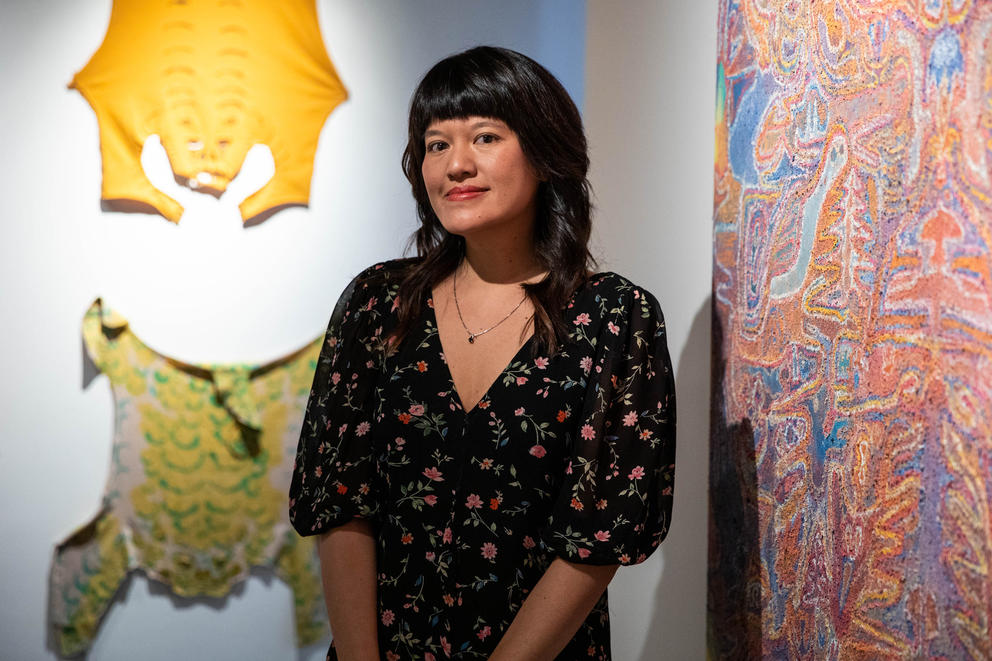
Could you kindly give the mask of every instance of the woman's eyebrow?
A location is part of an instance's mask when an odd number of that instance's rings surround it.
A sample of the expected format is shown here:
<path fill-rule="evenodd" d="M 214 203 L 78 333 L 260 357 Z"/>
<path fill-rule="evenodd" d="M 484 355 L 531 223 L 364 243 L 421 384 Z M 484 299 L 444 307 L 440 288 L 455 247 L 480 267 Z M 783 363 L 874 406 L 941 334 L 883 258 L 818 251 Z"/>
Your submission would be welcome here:
<path fill-rule="evenodd" d="M 505 123 L 499 120 L 491 119 L 486 119 L 476 122 L 470 126 L 474 130 L 483 127 L 490 127 L 501 128 L 506 126 Z"/>

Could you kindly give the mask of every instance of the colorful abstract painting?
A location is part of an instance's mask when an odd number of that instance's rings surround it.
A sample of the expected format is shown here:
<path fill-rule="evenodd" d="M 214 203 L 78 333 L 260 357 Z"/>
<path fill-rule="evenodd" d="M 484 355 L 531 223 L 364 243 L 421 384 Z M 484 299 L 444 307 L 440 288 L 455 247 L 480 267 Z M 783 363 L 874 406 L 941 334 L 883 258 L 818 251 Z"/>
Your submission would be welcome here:
<path fill-rule="evenodd" d="M 842 659 L 992 659 L 992 174 L 992 2 L 960 0 L 720 0 L 715 171 L 714 298 L 714 403 L 711 472 L 709 658 Z"/>

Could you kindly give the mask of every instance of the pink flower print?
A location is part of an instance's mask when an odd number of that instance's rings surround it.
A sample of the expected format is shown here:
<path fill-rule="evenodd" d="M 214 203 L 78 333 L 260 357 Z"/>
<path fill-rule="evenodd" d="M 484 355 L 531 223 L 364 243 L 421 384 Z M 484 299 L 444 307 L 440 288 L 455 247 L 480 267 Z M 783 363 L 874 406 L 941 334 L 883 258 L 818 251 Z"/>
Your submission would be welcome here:
<path fill-rule="evenodd" d="M 601 530 L 596 532 L 594 536 L 597 541 L 604 542 L 608 541 L 610 538 L 610 532 Z"/>
<path fill-rule="evenodd" d="M 607 326 L 609 331 L 614 335 L 618 335 L 619 333 L 620 327 L 615 324 L 611 321 L 612 322 L 608 322 Z"/>
<path fill-rule="evenodd" d="M 589 325 L 591 319 L 588 313 L 583 312 L 578 315 L 572 323 L 577 326 L 582 325 Z"/>
<path fill-rule="evenodd" d="M 455 600 L 451 595 L 446 593 L 447 594 L 444 594 L 442 598 L 445 604 L 450 607 L 454 605 L 455 604 Z"/>
<path fill-rule="evenodd" d="M 524 407 L 520 407 L 515 410 L 514 415 L 517 416 L 521 416 L 525 413 L 525 409 Z"/>
<path fill-rule="evenodd" d="M 645 429 L 641 431 L 639 436 L 641 440 L 645 440 L 649 439 L 652 435 L 652 431 L 649 429 Z"/>
<path fill-rule="evenodd" d="M 395 442 L 397 449 L 402 448 L 406 441 L 401 437 L 397 437 L 394 442 Z"/>
<path fill-rule="evenodd" d="M 629 411 L 623 418 L 623 426 L 634 426 L 637 422 L 638 416 L 635 411 Z"/>
<path fill-rule="evenodd" d="M 355 432 L 358 437 L 364 436 L 370 430 L 371 426 L 369 422 L 363 421 L 357 425 Z"/>
<path fill-rule="evenodd" d="M 446 527 L 442 533 L 442 543 L 452 543 L 453 535 L 450 527 Z"/>
<path fill-rule="evenodd" d="M 619 556 L 619 562 L 622 564 L 626 564 L 630 562 L 630 556 L 625 553 Z"/>
<path fill-rule="evenodd" d="M 339 427 L 338 432 L 339 437 L 344 435 L 347 429 L 348 425 L 347 423 L 344 423 Z"/>
<path fill-rule="evenodd" d="M 483 640 L 491 634 L 491 627 L 488 625 L 486 625 L 477 633 L 478 639 Z"/>
<path fill-rule="evenodd" d="M 493 459 L 489 458 L 486 458 L 480 461 L 480 468 L 486 470 L 490 469 L 493 464 Z"/>
<path fill-rule="evenodd" d="M 382 623 L 386 626 L 390 626 L 394 622 L 395 616 L 393 611 L 386 609 L 381 615 L 381 619 Z"/>
<path fill-rule="evenodd" d="M 424 497 L 424 502 L 429 506 L 435 506 L 437 502 L 437 496 L 432 494 Z"/>
<path fill-rule="evenodd" d="M 422 373 L 428 370 L 428 366 L 426 362 L 421 360 L 417 362 L 417 367 L 418 371 Z"/>
<path fill-rule="evenodd" d="M 546 452 L 545 448 L 542 445 L 539 444 L 532 446 L 528 453 L 537 458 L 541 458 L 545 456 Z"/>
<path fill-rule="evenodd" d="M 577 552 L 578 556 L 583 559 L 587 558 L 591 553 L 589 550 L 584 548 L 581 548 L 577 550 Z"/>
<path fill-rule="evenodd" d="M 365 311 L 369 311 L 373 308 L 377 301 L 377 298 L 373 296 L 373 297 L 370 298 L 365 307 Z"/>
<path fill-rule="evenodd" d="M 600 499 L 596 504 L 596 508 L 599 510 L 603 510 L 607 508 L 608 503 L 606 499 Z"/>
<path fill-rule="evenodd" d="M 424 413 L 424 406 L 419 404 L 414 404 L 409 407 L 409 413 L 413 416 L 422 416 Z"/>
<path fill-rule="evenodd" d="M 588 424 L 584 424 L 580 431 L 581 437 L 585 440 L 591 440 L 595 438 L 596 434 L 592 426 Z"/>
<path fill-rule="evenodd" d="M 580 361 L 580 366 L 586 375 L 588 375 L 592 367 L 592 358 L 589 356 L 584 356 Z"/>
<path fill-rule="evenodd" d="M 430 551 L 425 553 L 425 559 L 429 562 L 433 562 L 435 558 L 436 557 L 434 551 Z"/>
<path fill-rule="evenodd" d="M 323 472 L 322 467 L 318 465 L 314 470 L 314 474 L 316 478 L 320 478 L 321 477 Z"/>
<path fill-rule="evenodd" d="M 484 399 L 480 401 L 477 405 L 477 407 L 481 409 L 485 409 L 489 407 L 490 403 L 489 401 Z"/>
<path fill-rule="evenodd" d="M 525 536 L 523 540 L 523 545 L 525 549 L 530 549 L 535 547 L 536 543 L 533 538 L 529 536 Z"/>
<path fill-rule="evenodd" d="M 539 369 L 545 369 L 549 363 L 548 357 L 538 357 L 534 359 L 535 366 Z"/>
<path fill-rule="evenodd" d="M 451 645 L 444 636 L 439 637 L 439 641 L 446 656 L 450 657 L 451 651 Z"/>
<path fill-rule="evenodd" d="M 466 501 L 466 507 L 470 509 L 474 509 L 480 507 L 483 501 L 478 495 L 474 494 L 470 494 Z"/>
<path fill-rule="evenodd" d="M 391 650 L 387 650 L 386 657 L 387 661 L 400 661 L 401 657 L 397 654 Z"/>
<path fill-rule="evenodd" d="M 366 363 L 366 368 L 371 369 L 374 367 L 374 363 L 372 360 L 368 360 Z"/>
<path fill-rule="evenodd" d="M 630 479 L 634 480 L 643 478 L 645 472 L 642 466 L 635 466 L 632 470 L 628 477 Z"/>
<path fill-rule="evenodd" d="M 481 553 L 484 558 L 488 560 L 491 560 L 496 557 L 497 553 L 497 549 L 496 545 L 490 542 L 487 542 L 482 545 L 481 549 Z"/>
<path fill-rule="evenodd" d="M 331 376 L 331 381 L 333 385 L 337 385 L 340 382 L 341 378 L 341 374 L 338 372 L 334 372 Z"/>
<path fill-rule="evenodd" d="M 425 656 L 424 657 L 425 661 L 436 661 L 436 660 L 435 656 L 431 653 L 429 652 L 425 652 Z"/>
<path fill-rule="evenodd" d="M 423 471 L 422 474 L 429 479 L 435 481 L 443 481 L 442 473 L 438 469 L 437 467 L 431 467 L 433 468 L 428 468 Z"/>
<path fill-rule="evenodd" d="M 527 377 L 522 376 L 518 376 L 516 379 L 516 385 L 521 386 L 527 383 L 528 380 Z"/>

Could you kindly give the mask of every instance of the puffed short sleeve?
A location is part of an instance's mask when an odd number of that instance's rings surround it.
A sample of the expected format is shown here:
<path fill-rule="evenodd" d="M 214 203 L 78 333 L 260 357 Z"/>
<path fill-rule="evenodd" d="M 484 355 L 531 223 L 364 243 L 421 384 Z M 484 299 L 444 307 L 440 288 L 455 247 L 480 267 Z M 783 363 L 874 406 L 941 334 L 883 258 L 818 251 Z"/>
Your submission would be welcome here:
<path fill-rule="evenodd" d="M 673 499 L 675 448 L 675 402 L 674 379 L 666 341 L 665 323 L 659 304 L 651 294 L 625 281 L 619 289 L 596 337 L 596 350 L 587 385 L 582 414 L 579 418 L 561 490 L 542 536 L 544 543 L 558 555 L 572 562 L 604 565 L 613 564 L 630 565 L 644 561 L 659 545 L 669 529 Z"/>
<path fill-rule="evenodd" d="M 325 532 L 354 518 L 374 518 L 378 511 L 375 483 L 376 467 L 370 441 L 373 408 L 370 404 L 382 359 L 383 317 L 389 314 L 388 293 L 383 274 L 372 267 L 356 277 L 340 296 L 330 320 L 318 362 L 298 445 L 289 497 L 289 511 L 292 524 L 301 535 L 311 535 Z"/>

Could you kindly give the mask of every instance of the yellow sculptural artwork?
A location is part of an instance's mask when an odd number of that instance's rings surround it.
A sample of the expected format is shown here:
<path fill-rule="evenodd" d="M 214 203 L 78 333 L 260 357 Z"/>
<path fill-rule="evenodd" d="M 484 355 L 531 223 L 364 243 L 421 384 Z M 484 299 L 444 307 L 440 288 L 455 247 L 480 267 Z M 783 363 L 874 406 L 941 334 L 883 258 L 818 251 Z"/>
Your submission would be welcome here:
<path fill-rule="evenodd" d="M 220 195 L 236 175 L 249 149 L 257 143 L 270 148 L 275 165 L 274 178 L 239 205 L 244 222 L 263 219 L 281 207 L 308 204 L 313 160 L 322 126 L 330 112 L 348 96 L 327 54 L 320 32 L 314 0 L 115 0 L 104 42 L 71 83 L 90 103 L 98 119 L 103 166 L 102 200 L 111 208 L 149 210 L 177 223 L 184 211 L 179 203 L 154 186 L 144 174 L 139 158 L 146 138 L 158 134 L 167 153 L 177 181 L 199 191 Z"/>

